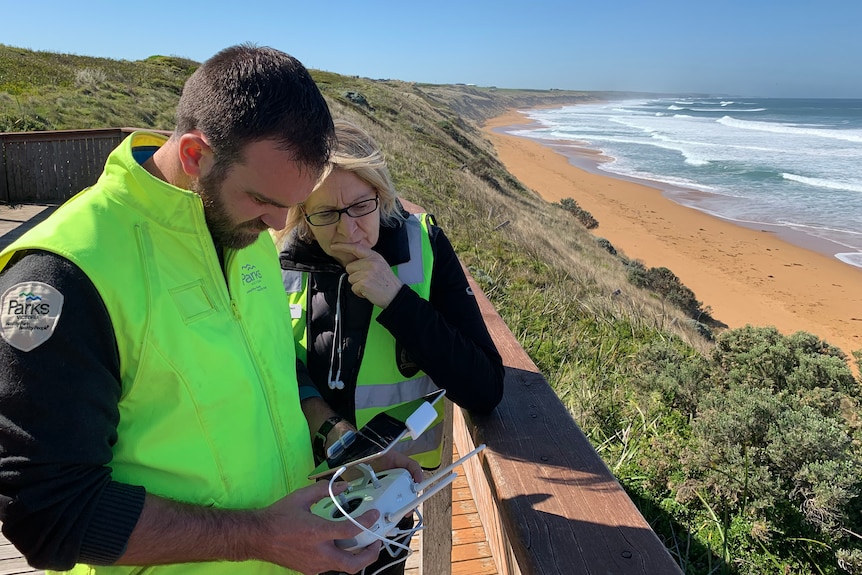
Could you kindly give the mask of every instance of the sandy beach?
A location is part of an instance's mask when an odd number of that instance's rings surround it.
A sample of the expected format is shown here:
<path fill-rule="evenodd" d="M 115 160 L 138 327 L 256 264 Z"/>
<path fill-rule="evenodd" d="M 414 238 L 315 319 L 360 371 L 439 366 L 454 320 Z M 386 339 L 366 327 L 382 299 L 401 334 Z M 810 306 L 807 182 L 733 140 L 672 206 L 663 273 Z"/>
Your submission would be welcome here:
<path fill-rule="evenodd" d="M 648 267 L 667 267 L 711 310 L 712 316 L 733 328 L 747 325 L 774 326 L 784 335 L 799 331 L 810 332 L 847 352 L 862 349 L 862 269 L 843 263 L 829 253 L 830 246 L 812 243 L 790 242 L 775 229 L 751 229 L 679 204 L 666 197 L 660 189 L 605 175 L 597 175 L 574 166 L 567 157 L 536 141 L 495 132 L 494 128 L 530 124 L 529 118 L 514 110 L 486 122 L 484 129 L 503 163 L 521 182 L 551 203 L 570 196 L 597 219 L 599 226 L 593 234 L 606 239 L 629 258 L 642 260 Z"/>

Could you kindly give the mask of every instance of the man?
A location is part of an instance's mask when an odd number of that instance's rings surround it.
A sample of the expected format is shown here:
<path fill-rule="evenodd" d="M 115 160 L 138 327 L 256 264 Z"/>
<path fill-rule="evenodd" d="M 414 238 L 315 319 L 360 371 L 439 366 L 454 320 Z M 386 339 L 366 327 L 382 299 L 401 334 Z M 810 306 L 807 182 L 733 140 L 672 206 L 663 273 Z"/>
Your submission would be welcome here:
<path fill-rule="evenodd" d="M 147 565 L 163 573 L 316 573 L 330 569 L 355 572 L 378 556 L 379 543 L 355 555 L 339 550 L 332 540 L 356 536 L 360 529 L 347 522 L 328 521 L 311 514 L 308 507 L 327 495 L 326 482 L 310 486 L 307 476 L 313 466 L 308 428 L 299 406 L 289 315 L 274 247 L 266 228 L 283 228 L 288 207 L 304 200 L 326 167 L 334 132 L 326 103 L 302 63 L 274 49 L 242 45 L 225 49 L 203 64 L 187 81 L 177 108 L 177 128 L 169 139 L 142 131 L 131 135 L 110 155 L 98 183 L 79 194 L 0 254 L 0 514 L 4 533 L 35 567 L 87 573 L 132 573 Z M 378 516 L 374 510 L 359 520 L 368 527 Z"/>

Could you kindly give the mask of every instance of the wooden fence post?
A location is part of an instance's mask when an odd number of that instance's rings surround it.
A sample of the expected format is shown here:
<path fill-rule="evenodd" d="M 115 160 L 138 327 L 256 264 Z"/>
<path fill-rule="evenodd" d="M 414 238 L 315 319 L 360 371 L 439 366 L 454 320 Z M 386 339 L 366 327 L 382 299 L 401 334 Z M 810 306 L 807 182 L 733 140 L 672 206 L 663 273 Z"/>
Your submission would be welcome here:
<path fill-rule="evenodd" d="M 422 541 L 420 565 L 420 575 L 451 575 L 452 527 L 452 488 L 450 484 L 424 502 L 422 506 L 424 519 L 426 526 L 422 533 Z M 452 432 L 453 403 L 445 398 L 444 434 L 441 469 L 452 463 L 453 438 Z"/>

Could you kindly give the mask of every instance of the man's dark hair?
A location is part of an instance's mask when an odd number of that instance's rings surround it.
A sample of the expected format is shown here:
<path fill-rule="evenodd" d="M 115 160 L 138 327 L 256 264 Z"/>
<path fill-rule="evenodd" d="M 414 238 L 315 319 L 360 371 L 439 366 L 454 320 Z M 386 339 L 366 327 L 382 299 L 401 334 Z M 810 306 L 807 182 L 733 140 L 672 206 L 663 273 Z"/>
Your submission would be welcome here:
<path fill-rule="evenodd" d="M 334 142 L 333 122 L 326 102 L 307 70 L 301 62 L 285 53 L 272 48 L 243 44 L 224 49 L 203 63 L 186 82 L 176 110 L 177 136 L 197 128 L 207 137 L 217 165 L 224 171 L 233 163 L 243 160 L 242 153 L 246 145 L 261 140 L 273 139 L 286 151 L 291 152 L 297 162 L 318 174 L 325 166 Z"/>

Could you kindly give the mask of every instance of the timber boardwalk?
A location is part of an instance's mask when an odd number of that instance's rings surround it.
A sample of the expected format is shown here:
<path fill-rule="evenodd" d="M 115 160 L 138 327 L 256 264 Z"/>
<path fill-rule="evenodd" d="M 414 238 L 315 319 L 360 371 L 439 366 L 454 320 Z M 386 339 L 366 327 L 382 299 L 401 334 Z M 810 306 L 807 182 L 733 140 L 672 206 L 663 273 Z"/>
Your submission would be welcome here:
<path fill-rule="evenodd" d="M 56 209 L 57 204 L 25 204 L 17 206 L 12 206 L 0 204 L 0 251 L 29 229 L 46 218 Z"/>

